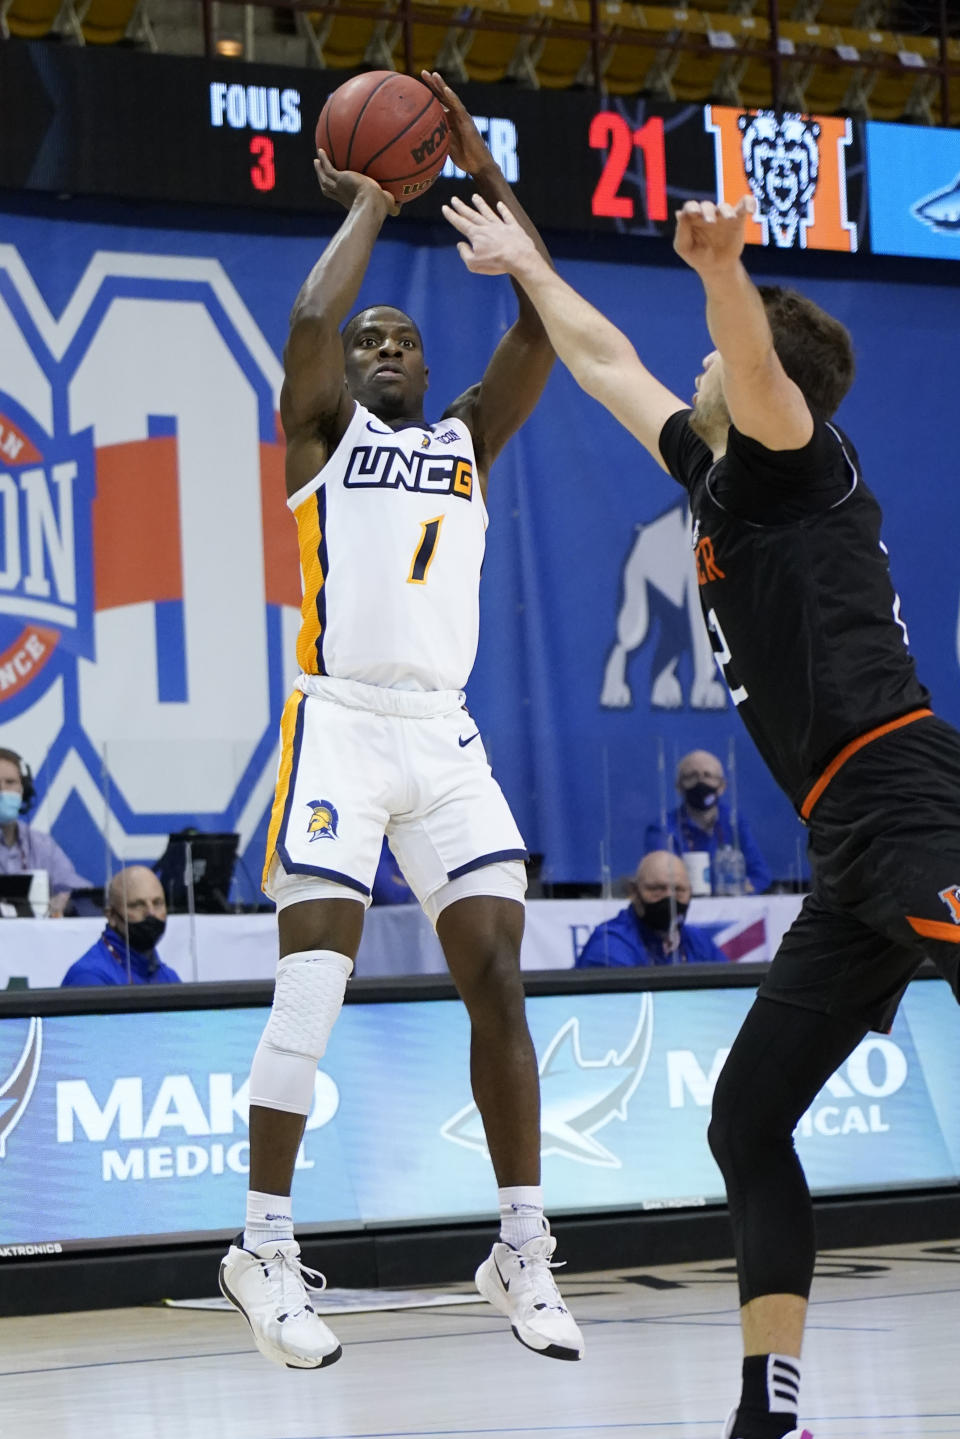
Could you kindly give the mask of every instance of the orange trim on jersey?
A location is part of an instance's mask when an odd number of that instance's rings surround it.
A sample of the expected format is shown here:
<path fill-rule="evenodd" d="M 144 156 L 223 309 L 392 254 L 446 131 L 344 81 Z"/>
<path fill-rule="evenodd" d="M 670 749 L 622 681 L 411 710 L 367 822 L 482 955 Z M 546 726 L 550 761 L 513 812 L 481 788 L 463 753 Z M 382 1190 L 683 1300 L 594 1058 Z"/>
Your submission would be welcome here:
<path fill-rule="evenodd" d="M 895 720 L 879 726 L 861 735 L 846 745 L 833 759 L 805 797 L 800 809 L 800 814 L 803 819 L 808 819 L 815 805 L 837 773 L 853 755 L 873 741 L 925 717 L 931 717 L 933 713 L 930 709 L 923 708 L 908 713 Z"/>
<path fill-rule="evenodd" d="M 266 884 L 271 861 L 275 851 L 290 786 L 293 766 L 294 738 L 300 705 L 306 695 L 296 689 L 286 702 L 281 719 L 281 753 L 277 783 L 268 831 L 262 883 Z"/>
<path fill-rule="evenodd" d="M 908 924 L 921 936 L 951 943 L 960 944 L 960 925 L 951 922 L 931 920 L 910 916 L 906 916 Z"/>

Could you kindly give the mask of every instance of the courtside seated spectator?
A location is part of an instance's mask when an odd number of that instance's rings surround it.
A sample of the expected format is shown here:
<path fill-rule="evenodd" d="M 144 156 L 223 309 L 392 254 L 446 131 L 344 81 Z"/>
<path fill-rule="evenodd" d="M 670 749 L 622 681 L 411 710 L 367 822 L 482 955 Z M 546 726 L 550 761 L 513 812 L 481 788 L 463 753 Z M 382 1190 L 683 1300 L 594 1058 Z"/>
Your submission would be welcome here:
<path fill-rule="evenodd" d="M 105 913 L 107 925 L 99 940 L 71 966 L 62 982 L 63 987 L 109 985 L 180 983 L 174 970 L 162 963 L 156 947 L 165 930 L 167 912 L 164 892 L 156 875 L 144 866 L 131 866 L 115 874 L 107 889 Z"/>
<path fill-rule="evenodd" d="M 729 804 L 723 797 L 727 786 L 723 766 L 717 757 L 706 751 L 696 750 L 684 756 L 678 764 L 676 784 L 682 802 L 667 817 L 665 825 L 649 825 L 645 834 L 644 851 L 668 850 L 680 856 L 694 852 L 709 854 L 713 894 L 737 892 L 737 885 L 730 889 L 723 873 L 723 853 L 733 851 L 738 860 L 742 856 L 742 877 L 740 887 L 743 892 L 762 893 L 770 887 L 772 876 L 742 813 L 738 812 L 735 833 Z"/>
<path fill-rule="evenodd" d="M 644 856 L 630 885 L 631 903 L 612 919 L 599 925 L 589 937 L 576 961 L 576 968 L 615 966 L 629 967 L 672 964 L 726 962 L 726 957 L 705 931 L 684 922 L 691 897 L 690 883 L 686 868 L 680 859 L 664 850 Z"/>
<path fill-rule="evenodd" d="M 49 879 L 49 917 L 62 917 L 72 890 L 88 888 L 91 882 L 79 875 L 69 858 L 51 836 L 35 829 L 26 822 L 26 817 L 36 800 L 36 789 L 29 766 L 18 753 L 6 748 L 0 748 L 0 874 L 9 875 L 41 870 L 47 872 Z"/>

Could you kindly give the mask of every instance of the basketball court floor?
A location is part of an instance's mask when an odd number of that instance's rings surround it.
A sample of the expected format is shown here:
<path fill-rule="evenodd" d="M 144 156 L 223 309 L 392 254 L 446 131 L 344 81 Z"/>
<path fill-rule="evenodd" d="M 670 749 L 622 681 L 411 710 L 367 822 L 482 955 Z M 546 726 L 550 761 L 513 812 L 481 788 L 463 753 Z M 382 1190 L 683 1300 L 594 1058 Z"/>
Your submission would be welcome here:
<path fill-rule="evenodd" d="M 303 1439 L 457 1439 L 461 1436 L 538 1439 L 720 1439 L 726 1414 L 736 1399 L 740 1367 L 736 1291 L 729 1263 L 707 1263 L 569 1277 L 562 1286 L 584 1329 L 588 1353 L 581 1363 L 559 1363 L 530 1354 L 513 1339 L 501 1318 L 481 1303 L 339 1315 L 329 1320 L 344 1344 L 343 1360 L 326 1370 L 303 1373 L 278 1369 L 254 1352 L 243 1319 L 231 1312 L 164 1307 L 0 1320 L 0 1434 L 6 1439 Z M 916 1439 L 925 1435 L 960 1436 L 960 1243 L 938 1243 L 824 1254 L 819 1265 L 804 1362 L 804 1421 L 818 1439 Z"/>

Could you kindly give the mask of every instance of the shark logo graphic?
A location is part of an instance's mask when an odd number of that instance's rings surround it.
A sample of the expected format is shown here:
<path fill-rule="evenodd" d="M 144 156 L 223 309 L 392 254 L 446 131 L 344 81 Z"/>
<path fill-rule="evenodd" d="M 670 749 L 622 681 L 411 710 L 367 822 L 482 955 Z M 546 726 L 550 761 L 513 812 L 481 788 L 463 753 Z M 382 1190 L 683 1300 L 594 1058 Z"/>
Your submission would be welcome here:
<path fill-rule="evenodd" d="M 644 993 L 634 1033 L 621 1053 L 610 1051 L 602 1059 L 584 1059 L 581 1048 L 579 1019 L 573 1016 L 554 1034 L 540 1062 L 541 1096 L 541 1155 L 560 1155 L 580 1163 L 609 1168 L 621 1168 L 621 1160 L 593 1136 L 613 1119 L 627 1120 L 627 1107 L 642 1078 L 648 1063 L 653 1034 L 653 996 Z M 475 1103 L 458 1110 L 442 1127 L 441 1134 L 446 1139 L 486 1154 L 487 1150 L 480 1116 Z"/>
<path fill-rule="evenodd" d="M 960 234 L 960 174 L 958 174 L 949 188 L 933 193 L 917 201 L 910 209 L 915 218 L 927 224 L 937 233 L 952 234 Z"/>
<path fill-rule="evenodd" d="M 42 1021 L 38 1017 L 29 1020 L 28 1033 L 20 1056 L 13 1070 L 0 1089 L 0 1159 L 5 1158 L 8 1138 L 19 1122 L 33 1093 L 39 1072 L 42 1048 Z"/>

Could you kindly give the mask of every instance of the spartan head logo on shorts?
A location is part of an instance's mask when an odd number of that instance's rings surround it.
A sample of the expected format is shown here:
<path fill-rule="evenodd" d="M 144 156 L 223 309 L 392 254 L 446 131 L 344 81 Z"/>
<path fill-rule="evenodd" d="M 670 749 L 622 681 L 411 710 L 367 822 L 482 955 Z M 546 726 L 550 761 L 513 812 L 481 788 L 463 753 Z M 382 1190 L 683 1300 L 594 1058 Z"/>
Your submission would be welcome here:
<path fill-rule="evenodd" d="M 313 842 L 319 839 L 337 839 L 338 813 L 331 801 L 323 799 L 307 803 L 312 813 L 308 825 L 309 842 Z"/>
<path fill-rule="evenodd" d="M 819 124 L 798 114 L 787 114 L 778 118 L 774 111 L 760 111 L 754 116 L 740 116 L 738 123 L 742 136 L 742 152 L 745 175 L 758 204 L 758 210 L 767 220 L 771 237 L 776 247 L 787 248 L 795 246 L 801 222 L 810 221 L 810 207 L 816 191 L 819 172 Z"/>

